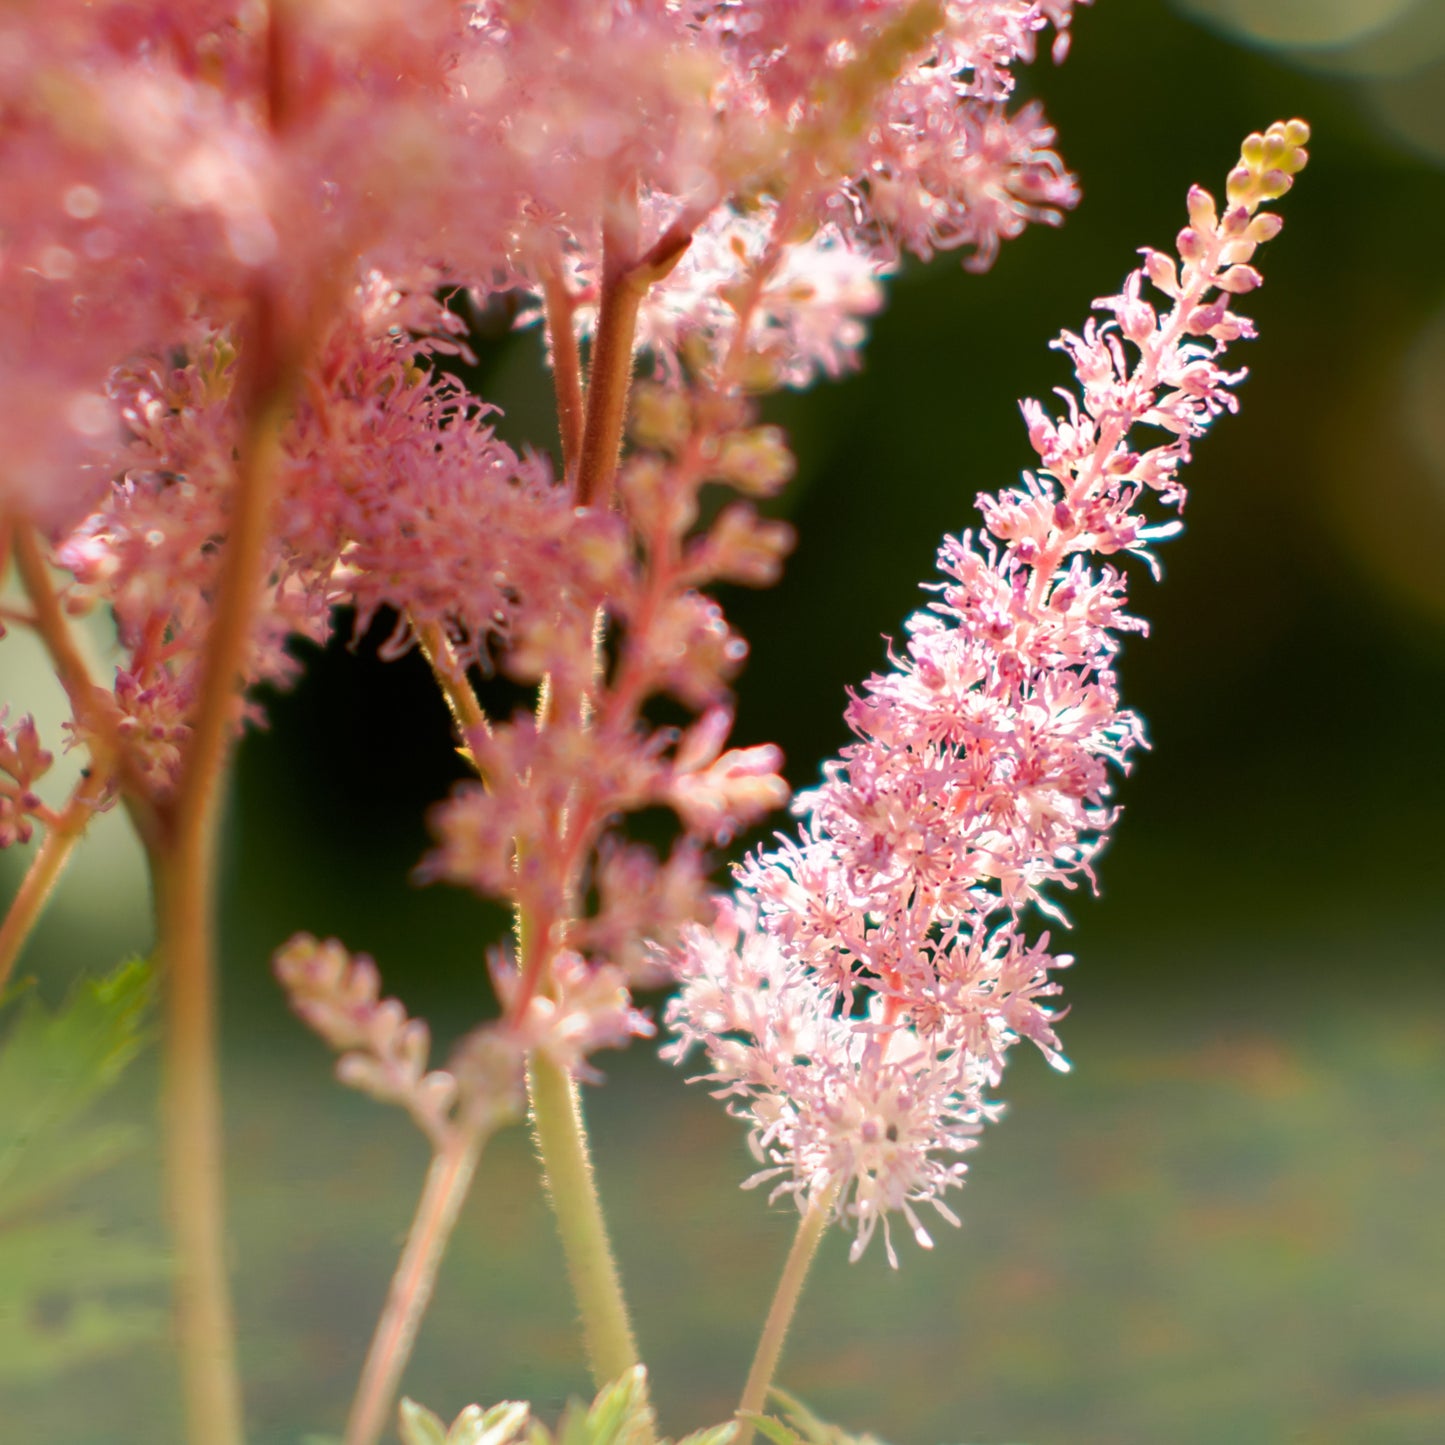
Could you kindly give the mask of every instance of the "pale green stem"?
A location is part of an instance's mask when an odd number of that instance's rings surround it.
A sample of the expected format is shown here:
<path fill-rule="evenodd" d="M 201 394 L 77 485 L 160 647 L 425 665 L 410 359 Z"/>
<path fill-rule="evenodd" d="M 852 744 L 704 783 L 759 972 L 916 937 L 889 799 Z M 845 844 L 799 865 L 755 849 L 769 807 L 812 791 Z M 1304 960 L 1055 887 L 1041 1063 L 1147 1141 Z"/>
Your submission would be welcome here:
<path fill-rule="evenodd" d="M 389 1419 L 400 1381 L 434 1289 L 438 1269 L 473 1178 L 485 1137 L 478 1129 L 458 1126 L 458 1132 L 434 1153 L 405 1247 L 392 1281 L 386 1303 L 371 1342 L 346 1427 L 345 1445 L 376 1445 Z"/>
<path fill-rule="evenodd" d="M 599 1388 L 619 1378 L 638 1363 L 638 1352 L 597 1193 L 576 1084 L 569 1072 L 538 1052 L 529 1061 L 528 1078 L 532 1123 L 580 1316 L 592 1375 Z"/>
<path fill-rule="evenodd" d="M 762 1413 L 781 1355 L 786 1336 L 796 1309 L 813 1258 L 829 1220 L 838 1187 L 832 1186 L 813 1198 L 801 1219 L 770 1307 L 738 1408 L 741 1427 L 732 1445 L 751 1445 L 756 1428 L 751 1417 Z"/>

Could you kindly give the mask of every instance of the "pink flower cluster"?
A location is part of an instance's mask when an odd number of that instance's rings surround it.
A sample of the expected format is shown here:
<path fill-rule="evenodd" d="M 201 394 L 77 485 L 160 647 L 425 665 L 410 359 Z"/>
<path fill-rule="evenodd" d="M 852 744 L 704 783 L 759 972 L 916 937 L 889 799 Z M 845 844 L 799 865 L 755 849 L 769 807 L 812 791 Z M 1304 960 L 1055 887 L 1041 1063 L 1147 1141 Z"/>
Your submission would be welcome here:
<path fill-rule="evenodd" d="M 724 207 L 750 209 L 767 195 L 785 195 L 789 228 L 823 219 L 866 251 L 971 245 L 982 260 L 1029 219 L 1053 220 L 1076 196 L 1035 110 L 1005 115 L 1013 62 L 1030 60 L 1040 26 L 1067 26 L 1073 0 L 872 0 L 634 5 L 626 0 L 470 0 L 381 0 L 270 7 L 215 0 L 178 6 L 168 0 L 27 1 L 0 19 L 0 157 L 7 179 L 0 205 L 0 420 L 8 440 L 0 503 L 58 526 L 102 494 L 115 466 L 118 407 L 106 384 L 110 368 L 136 353 L 181 343 L 198 310 L 215 327 L 246 317 L 259 285 L 271 288 L 285 327 L 305 329 L 322 309 L 345 308 L 350 285 L 374 266 L 413 285 L 428 277 L 480 289 L 533 284 L 551 267 L 595 264 L 602 227 L 616 222 L 633 231 L 639 253 L 669 227 L 685 237 Z M 635 214 L 619 219 L 618 196 L 635 195 Z"/>
<path fill-rule="evenodd" d="M 0 520 L 37 528 L 70 578 L 65 607 L 108 606 L 116 618 L 121 654 L 109 699 L 81 699 L 74 724 L 121 790 L 164 812 L 184 772 L 241 468 L 270 441 L 263 603 L 251 620 L 242 681 L 286 683 L 296 670 L 287 639 L 324 637 L 336 606 L 397 616 L 396 646 L 430 637 L 454 676 L 498 663 L 573 700 L 591 687 L 590 621 L 601 606 L 629 649 L 606 741 L 633 759 L 621 798 L 676 800 L 690 834 L 722 835 L 781 796 L 761 755 L 740 762 L 722 751 L 719 724 L 744 647 L 700 589 L 720 579 L 763 585 L 775 578 L 790 535 L 742 500 L 698 535 L 698 490 L 716 481 L 761 498 L 785 481 L 791 465 L 775 434 L 754 425 L 748 395 L 850 367 L 897 252 L 964 245 L 980 263 L 1028 220 L 1056 221 L 1077 193 L 1033 107 L 1009 117 L 1013 65 L 1031 60 L 1045 26 L 1064 36 L 1071 0 L 901 0 L 634 4 L 629 0 L 375 0 L 295 6 L 66 0 L 13 7 L 0 22 L 0 163 L 0 423 L 7 437 Z M 573 356 L 559 365 L 558 388 L 579 393 L 575 341 L 595 339 L 607 278 L 654 254 L 632 344 L 652 353 L 659 382 L 633 415 L 638 448 L 619 481 L 621 508 L 578 507 L 573 467 L 504 446 L 487 422 L 490 408 L 435 368 L 436 355 L 466 348 L 438 290 L 521 291 Z M 688 743 L 634 736 L 641 705 L 659 689 L 709 715 Z M 473 747 L 527 751 L 526 726 Z"/>
<path fill-rule="evenodd" d="M 954 1222 L 940 1194 L 958 1183 L 1011 1044 L 1027 1038 L 1065 1069 L 1054 1027 L 1055 970 L 1071 963 L 1025 930 L 1029 906 L 1059 916 L 1053 893 L 1085 879 L 1114 819 L 1108 765 L 1123 767 L 1142 737 L 1138 718 L 1121 707 L 1113 664 L 1120 632 L 1144 628 L 1126 612 L 1126 578 L 1106 557 L 1139 554 L 1178 528 L 1149 521 L 1150 499 L 1183 506 L 1178 471 L 1210 421 L 1236 404 L 1230 388 L 1245 375 L 1220 366 L 1227 344 L 1255 333 L 1228 304 L 1260 283 L 1250 258 L 1282 223 L 1259 205 L 1283 194 L 1306 161 L 1307 127 L 1294 121 L 1247 140 L 1221 216 L 1208 193 L 1194 188 L 1175 257 L 1151 250 L 1119 294 L 1093 303 L 1105 317 L 1059 339 L 1080 385 L 1059 417 L 1032 400 L 1022 406 L 1039 465 L 1019 487 L 979 498 L 984 530 L 943 543 L 936 600 L 910 621 L 906 649 L 850 699 L 846 717 L 858 740 L 825 768 L 823 784 L 794 803 L 804 820 L 799 836 L 747 859 L 714 927 L 689 926 L 675 961 L 684 986 L 668 1012 L 675 1060 L 702 1044 L 715 1091 L 752 1124 L 751 1143 L 776 1191 L 829 1199 L 856 1228 L 856 1258 L 881 1220 L 891 1263 L 888 1214 L 900 1210 L 920 1244 L 931 1244 L 914 1208 L 924 1201 Z M 1146 277 L 1171 305 L 1162 315 L 1142 294 Z"/>

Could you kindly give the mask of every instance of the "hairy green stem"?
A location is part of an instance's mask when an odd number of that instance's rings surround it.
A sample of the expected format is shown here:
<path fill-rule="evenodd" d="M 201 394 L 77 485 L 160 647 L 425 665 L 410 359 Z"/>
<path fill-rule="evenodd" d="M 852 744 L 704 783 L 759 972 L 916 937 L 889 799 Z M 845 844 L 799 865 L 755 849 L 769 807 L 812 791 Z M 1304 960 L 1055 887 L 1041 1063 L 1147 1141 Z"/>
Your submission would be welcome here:
<path fill-rule="evenodd" d="M 583 1328 L 585 1344 L 594 1381 L 599 1387 L 614 1381 L 638 1363 L 639 1357 L 596 1188 L 576 1084 L 569 1072 L 538 1052 L 529 1061 L 528 1082 L 534 1136 L 541 1159 Z"/>
<path fill-rule="evenodd" d="M 751 1445 L 756 1428 L 752 1418 L 762 1412 L 780 1359 L 784 1343 L 814 1255 L 829 1220 L 838 1188 L 834 1186 L 825 1190 L 811 1201 L 801 1219 L 769 1310 L 738 1408 L 741 1428 L 732 1445 Z"/>
<path fill-rule="evenodd" d="M 367 1355 L 346 1427 L 344 1445 L 376 1445 L 386 1425 L 421 1322 L 431 1299 L 439 1266 L 468 1192 L 484 1142 L 482 1132 L 460 1125 L 455 1135 L 434 1153 L 410 1231 Z"/>

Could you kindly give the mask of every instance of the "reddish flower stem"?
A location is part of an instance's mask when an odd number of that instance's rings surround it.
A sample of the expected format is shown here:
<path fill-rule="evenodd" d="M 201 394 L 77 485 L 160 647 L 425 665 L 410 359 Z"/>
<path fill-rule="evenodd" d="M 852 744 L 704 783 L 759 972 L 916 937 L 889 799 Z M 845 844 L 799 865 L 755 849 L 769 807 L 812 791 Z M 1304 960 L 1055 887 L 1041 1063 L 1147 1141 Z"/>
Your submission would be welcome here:
<path fill-rule="evenodd" d="M 243 1445 L 242 1406 L 226 1255 L 216 982 L 216 895 L 221 786 L 230 754 L 237 699 L 262 581 L 260 573 L 280 444 L 279 431 L 291 373 L 276 351 L 265 297 L 258 302 L 250 405 L 244 399 L 246 422 L 211 627 L 202 664 L 199 698 L 176 796 L 149 851 L 156 892 L 158 943 L 165 979 L 162 1107 L 167 1201 L 176 1248 L 175 1309 L 188 1435 L 194 1445 Z"/>
<path fill-rule="evenodd" d="M 666 232 L 641 258 L 629 254 L 617 229 L 604 230 L 603 277 L 597 328 L 592 349 L 586 396 L 586 415 L 577 473 L 577 498 L 579 505 L 609 506 L 619 458 L 633 371 L 633 353 L 638 314 L 643 296 L 653 283 L 666 277 L 691 242 L 691 218 L 685 217 Z"/>
<path fill-rule="evenodd" d="M 434 1153 L 407 1240 L 370 1345 L 346 1427 L 343 1445 L 376 1445 L 388 1423 L 396 1394 L 422 1319 L 432 1297 L 439 1266 L 471 1184 L 484 1141 L 484 1134 L 460 1124 L 445 1144 Z"/>
<path fill-rule="evenodd" d="M 586 417 L 577 469 L 576 497 L 579 505 L 605 508 L 610 505 L 612 488 L 618 463 L 633 369 L 633 343 L 640 304 L 645 289 L 632 271 L 623 268 L 603 281 L 597 330 L 592 349 L 587 391 Z"/>
<path fill-rule="evenodd" d="M 542 279 L 546 323 L 552 356 L 552 367 L 564 471 L 571 477 L 577 467 L 581 450 L 585 417 L 585 405 L 581 377 L 581 363 L 573 321 L 575 301 L 559 267 L 550 267 L 544 271 Z"/>
<path fill-rule="evenodd" d="M 57 678 L 66 694 L 76 723 L 90 734 L 93 756 L 96 750 L 94 739 L 105 738 L 108 747 L 113 745 L 113 717 L 101 706 L 105 694 L 93 681 L 89 665 L 56 595 L 44 549 L 31 524 L 18 520 L 12 525 L 11 546 L 16 570 L 33 608 L 32 625 L 49 655 Z"/>

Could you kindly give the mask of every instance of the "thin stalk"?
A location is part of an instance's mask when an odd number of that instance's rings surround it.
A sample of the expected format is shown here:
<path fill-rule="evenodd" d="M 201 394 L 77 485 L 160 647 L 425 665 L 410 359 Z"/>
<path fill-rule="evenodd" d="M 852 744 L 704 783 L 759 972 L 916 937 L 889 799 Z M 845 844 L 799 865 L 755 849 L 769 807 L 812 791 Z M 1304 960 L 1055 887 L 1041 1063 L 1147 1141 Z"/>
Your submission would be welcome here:
<path fill-rule="evenodd" d="M 577 466 L 582 444 L 585 408 L 581 379 L 581 364 L 573 321 L 575 301 L 558 267 L 548 267 L 543 274 L 543 293 L 546 322 L 552 357 L 552 366 L 564 470 L 570 476 Z"/>
<path fill-rule="evenodd" d="M 226 1260 L 224 1213 L 222 1124 L 218 1075 L 212 917 L 213 866 L 208 848 L 151 853 L 151 867 L 156 891 L 158 946 L 164 969 L 163 1088 L 162 1105 L 167 1203 L 175 1249 L 174 1303 L 188 1438 L 195 1445 L 240 1445 L 243 1440 L 241 1398 L 235 1355 L 235 1335 Z"/>
<path fill-rule="evenodd" d="M 484 1141 L 482 1132 L 464 1125 L 433 1156 L 418 1206 L 382 1313 L 371 1342 L 346 1427 L 343 1445 L 375 1445 L 385 1428 L 423 1316 L 431 1300 L 439 1266 L 472 1181 Z"/>
<path fill-rule="evenodd" d="M 34 609 L 33 627 L 49 655 L 57 677 L 68 698 L 75 720 L 83 726 L 94 727 L 98 694 L 88 662 L 55 593 L 47 560 L 33 527 L 27 523 L 18 522 L 14 524 L 11 542 L 16 571 Z"/>
<path fill-rule="evenodd" d="M 752 1418 L 762 1412 L 780 1359 L 787 1332 L 793 1317 L 813 1258 L 829 1219 L 838 1188 L 833 1185 L 811 1201 L 800 1222 L 769 1310 L 738 1408 L 740 1427 L 732 1445 L 751 1445 L 756 1428 Z"/>
<path fill-rule="evenodd" d="M 195 715 L 168 828 L 149 848 L 157 898 L 158 949 L 166 971 L 162 1106 L 167 1200 L 176 1247 L 175 1308 L 188 1436 L 194 1445 L 241 1445 L 244 1438 L 224 1223 L 222 1115 L 219 1084 L 215 925 L 221 784 L 229 757 L 236 700 L 261 585 L 260 571 L 279 449 L 284 367 L 263 371 L 266 380 L 249 412 Z"/>
<path fill-rule="evenodd" d="M 543 1165 L 582 1326 L 592 1377 L 599 1388 L 619 1378 L 638 1363 L 639 1356 L 597 1192 L 576 1084 L 569 1072 L 538 1052 L 529 1059 L 528 1082 L 534 1136 Z"/>
<path fill-rule="evenodd" d="M 603 276 L 596 333 L 592 347 L 586 394 L 586 415 L 577 470 L 576 497 L 580 505 L 608 507 L 618 464 L 632 378 L 636 324 L 643 296 L 653 284 L 667 277 L 689 247 L 696 216 L 684 214 L 640 257 L 628 254 L 621 234 L 631 234 L 633 227 L 625 226 L 620 233 L 604 229 Z"/>
<path fill-rule="evenodd" d="M 418 643 L 448 706 L 458 731 L 464 738 L 467 729 L 488 727 L 488 721 L 462 666 L 439 624 L 432 622 L 415 625 Z"/>
<path fill-rule="evenodd" d="M 96 805 L 104 795 L 104 785 L 95 773 L 82 779 L 65 808 L 51 823 L 25 874 L 0 927 L 0 993 L 2 997 L 14 965 L 77 843 L 94 814 Z"/>
<path fill-rule="evenodd" d="M 261 566 L 281 445 L 284 400 L 290 388 L 278 381 L 259 399 L 248 420 L 218 581 L 216 599 L 198 686 L 198 700 L 176 796 L 172 824 L 176 849 L 213 849 L 220 786 L 231 748 L 237 695 L 261 587 Z"/>
<path fill-rule="evenodd" d="M 637 318 L 645 287 L 631 270 L 622 270 L 603 282 L 597 327 L 588 376 L 586 416 L 577 471 L 577 504 L 605 508 L 610 505 L 612 488 L 618 463 L 633 369 L 633 349 Z"/>

